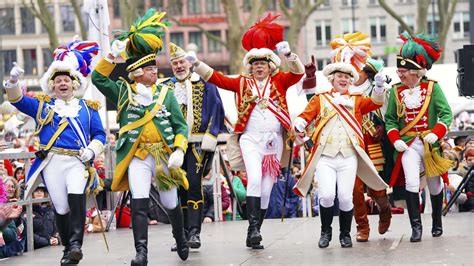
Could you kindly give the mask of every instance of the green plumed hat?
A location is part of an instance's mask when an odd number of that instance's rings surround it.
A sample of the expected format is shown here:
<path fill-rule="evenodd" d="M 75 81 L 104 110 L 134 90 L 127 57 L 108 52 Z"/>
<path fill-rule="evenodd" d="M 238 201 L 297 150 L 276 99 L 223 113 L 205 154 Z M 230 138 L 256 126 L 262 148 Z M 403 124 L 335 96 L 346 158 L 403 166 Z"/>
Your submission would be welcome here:
<path fill-rule="evenodd" d="M 113 31 L 114 35 L 118 34 L 117 39 L 123 41 L 129 39 L 126 50 L 127 58 L 127 71 L 130 72 L 136 69 L 150 65 L 155 65 L 156 55 L 163 47 L 163 41 L 162 39 L 170 23 L 166 21 L 162 22 L 162 18 L 166 15 L 166 12 L 158 12 L 154 8 L 148 9 L 143 17 L 139 17 L 131 26 L 129 30 L 123 30 Z"/>
<path fill-rule="evenodd" d="M 399 55 L 397 55 L 397 67 L 418 70 L 425 68 L 429 70 L 435 62 L 439 59 L 440 55 L 443 50 L 439 46 L 438 40 L 435 36 L 431 35 L 425 35 L 423 32 L 413 36 L 406 32 L 405 32 L 400 35 L 400 37 L 404 42 L 403 46 L 401 47 Z"/>

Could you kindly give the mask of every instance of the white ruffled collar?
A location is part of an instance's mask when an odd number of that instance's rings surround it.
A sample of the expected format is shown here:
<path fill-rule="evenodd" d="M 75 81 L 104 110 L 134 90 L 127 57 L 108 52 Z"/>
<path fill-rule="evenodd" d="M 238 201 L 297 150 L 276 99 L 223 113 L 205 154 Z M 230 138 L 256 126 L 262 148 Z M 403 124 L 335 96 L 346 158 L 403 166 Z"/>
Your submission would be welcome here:
<path fill-rule="evenodd" d="M 420 87 L 421 86 L 417 86 L 411 89 L 406 89 L 401 92 L 402 99 L 408 109 L 415 109 L 419 108 L 422 104 L 424 98 L 422 95 L 422 91 Z"/>
<path fill-rule="evenodd" d="M 78 99 L 74 97 L 67 101 L 57 98 L 55 100 L 54 105 L 51 105 L 52 110 L 56 113 L 57 113 L 59 117 L 64 118 L 73 118 L 77 117 L 80 110 L 82 108 Z"/>

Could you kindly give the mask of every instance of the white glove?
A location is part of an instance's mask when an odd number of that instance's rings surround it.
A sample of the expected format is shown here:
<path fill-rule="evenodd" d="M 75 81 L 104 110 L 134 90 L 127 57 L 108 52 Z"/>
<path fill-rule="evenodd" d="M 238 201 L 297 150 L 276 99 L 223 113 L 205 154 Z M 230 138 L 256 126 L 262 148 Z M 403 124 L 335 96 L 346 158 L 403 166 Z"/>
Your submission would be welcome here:
<path fill-rule="evenodd" d="M 432 144 L 434 143 L 438 140 L 438 136 L 437 135 L 433 133 L 430 133 L 426 135 L 423 139 L 424 141 L 430 143 L 428 144 Z"/>
<path fill-rule="evenodd" d="M 408 149 L 408 145 L 402 140 L 396 140 L 394 143 L 394 148 L 399 152 L 403 152 L 407 150 Z"/>
<path fill-rule="evenodd" d="M 177 148 L 170 156 L 168 160 L 168 168 L 173 169 L 175 169 L 181 167 L 183 163 L 184 157 L 184 153 L 182 149 L 181 148 Z"/>
<path fill-rule="evenodd" d="M 85 163 L 90 161 L 94 156 L 95 155 L 91 148 L 86 148 L 82 150 L 82 152 L 80 156 L 80 160 Z"/>
<path fill-rule="evenodd" d="M 113 41 L 111 48 L 111 52 L 110 53 L 115 57 L 116 57 L 126 50 L 127 44 L 129 40 L 128 38 L 123 41 L 117 40 Z"/>
<path fill-rule="evenodd" d="M 18 81 L 19 77 L 24 73 L 24 70 L 18 66 L 19 65 L 15 62 L 13 62 L 13 67 L 10 72 L 10 80 L 15 82 Z"/>
<path fill-rule="evenodd" d="M 283 55 L 287 56 L 291 54 L 291 50 L 288 42 L 287 41 L 283 41 L 276 44 L 277 51 L 279 54 L 283 54 Z"/>
<path fill-rule="evenodd" d="M 385 74 L 384 76 L 380 71 L 379 73 L 375 75 L 374 79 L 375 83 L 375 86 L 374 91 L 378 94 L 380 94 L 384 92 L 384 84 L 386 80 Z"/>
<path fill-rule="evenodd" d="M 298 117 L 294 120 L 293 127 L 297 132 L 304 132 L 307 125 L 308 124 L 305 119 L 301 118 L 302 117 Z"/>
<path fill-rule="evenodd" d="M 185 54 L 185 59 L 191 63 L 191 65 L 195 65 L 198 61 L 196 53 L 194 51 L 190 51 Z"/>

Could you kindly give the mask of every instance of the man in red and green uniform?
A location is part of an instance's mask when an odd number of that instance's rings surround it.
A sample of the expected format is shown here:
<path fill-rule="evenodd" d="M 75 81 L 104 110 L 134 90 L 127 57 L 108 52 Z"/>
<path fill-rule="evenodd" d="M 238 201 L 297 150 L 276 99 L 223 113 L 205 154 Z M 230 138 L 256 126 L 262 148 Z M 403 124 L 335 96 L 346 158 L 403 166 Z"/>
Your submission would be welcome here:
<path fill-rule="evenodd" d="M 390 97 L 385 119 L 385 123 L 388 136 L 397 151 L 394 153 L 395 165 L 390 182 L 390 186 L 404 184 L 406 191 L 406 202 L 412 229 L 411 242 L 421 242 L 422 228 L 419 206 L 420 174 L 424 168 L 427 178 L 427 184 L 430 191 L 433 210 L 432 215 L 433 220 L 432 231 L 433 237 L 438 237 L 442 235 L 441 213 L 443 196 L 442 190 L 443 186 L 441 175 L 447 183 L 446 173 L 447 169 L 443 169 L 443 162 L 437 153 L 431 151 L 439 147 L 439 141 L 445 136 L 452 121 L 452 111 L 438 83 L 425 77 L 426 72 L 439 57 L 441 50 L 435 37 L 422 34 L 414 36 L 405 33 L 400 36 L 405 42 L 397 58 L 397 73 L 400 78 L 401 82 L 393 86 L 390 91 Z"/>

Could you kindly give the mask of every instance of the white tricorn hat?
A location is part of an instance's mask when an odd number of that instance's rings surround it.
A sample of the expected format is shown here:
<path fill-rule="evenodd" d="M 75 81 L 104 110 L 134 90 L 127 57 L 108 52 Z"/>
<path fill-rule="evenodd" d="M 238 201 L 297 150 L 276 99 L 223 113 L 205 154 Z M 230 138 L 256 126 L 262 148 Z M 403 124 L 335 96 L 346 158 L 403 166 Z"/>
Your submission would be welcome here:
<path fill-rule="evenodd" d="M 353 77 L 354 81 L 358 81 L 359 77 L 358 73 L 352 64 L 348 63 L 340 62 L 335 62 L 337 63 L 332 63 L 325 66 L 323 70 L 323 73 L 325 77 L 327 77 L 332 74 L 339 72 L 345 73 L 350 75 Z"/>
<path fill-rule="evenodd" d="M 280 65 L 281 64 L 281 60 L 274 52 L 267 48 L 253 48 L 248 52 L 247 52 L 243 60 L 243 64 L 246 70 L 249 71 L 250 69 L 251 64 L 256 61 L 265 61 L 269 63 L 272 72 L 277 69 Z"/>

